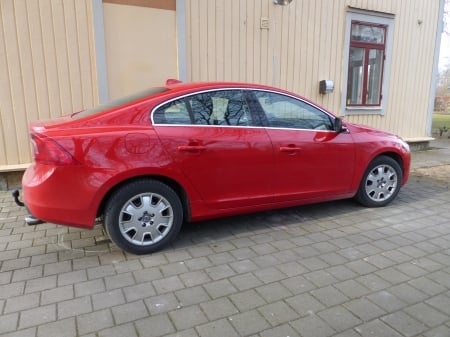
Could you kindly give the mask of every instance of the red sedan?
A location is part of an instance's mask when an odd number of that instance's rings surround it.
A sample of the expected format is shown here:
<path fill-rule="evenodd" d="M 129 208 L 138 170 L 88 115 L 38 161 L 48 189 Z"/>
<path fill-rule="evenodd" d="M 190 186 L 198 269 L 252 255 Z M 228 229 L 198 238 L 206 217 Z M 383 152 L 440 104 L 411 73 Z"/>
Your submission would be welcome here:
<path fill-rule="evenodd" d="M 61 118 L 32 124 L 30 132 L 34 153 L 34 164 L 26 170 L 22 183 L 24 202 L 32 215 L 30 222 L 35 223 L 39 220 L 72 226 L 92 228 L 97 218 L 102 220 L 112 241 L 128 252 L 143 254 L 155 251 L 173 240 L 185 222 L 303 204 L 355 197 L 361 204 L 371 207 L 384 206 L 391 202 L 408 179 L 410 164 L 409 145 L 395 135 L 347 123 L 319 106 L 293 93 L 267 86 L 237 83 L 177 83 L 169 80 L 166 85 Z"/>

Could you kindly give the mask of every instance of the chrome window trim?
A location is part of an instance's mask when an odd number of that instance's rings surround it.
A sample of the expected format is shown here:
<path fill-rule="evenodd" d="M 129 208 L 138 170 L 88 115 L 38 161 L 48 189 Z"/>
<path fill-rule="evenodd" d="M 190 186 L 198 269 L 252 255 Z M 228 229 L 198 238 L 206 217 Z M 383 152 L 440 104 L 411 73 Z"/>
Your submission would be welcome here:
<path fill-rule="evenodd" d="M 157 124 L 154 126 L 163 127 L 182 127 L 203 128 L 207 127 L 216 128 L 233 128 L 260 129 L 282 130 L 310 131 L 311 132 L 327 132 L 334 133 L 337 131 L 331 130 L 320 130 L 308 129 L 286 128 L 275 127 L 255 126 L 242 126 L 220 125 L 194 125 L 188 124 L 184 125 L 180 124 Z"/>
<path fill-rule="evenodd" d="M 222 88 L 206 89 L 178 96 L 167 100 L 159 104 L 152 109 L 150 113 L 150 119 L 153 126 L 164 126 L 187 127 L 185 126 L 194 127 L 214 127 L 237 128 L 260 128 L 269 129 L 292 130 L 302 130 L 316 132 L 320 131 L 323 132 L 337 132 L 333 130 L 320 130 L 306 129 L 288 128 L 284 128 L 264 126 L 245 126 L 223 125 L 208 125 L 186 124 L 169 124 L 154 123 L 154 118 L 153 118 L 155 111 L 164 105 L 174 101 L 183 99 L 190 96 L 211 92 L 231 90 L 250 91 L 258 91 L 272 93 L 292 98 L 299 101 L 303 103 L 311 106 L 320 111 L 324 113 L 334 121 L 337 117 L 332 115 L 327 111 L 313 103 L 293 95 L 278 91 L 274 90 L 257 88 L 239 87 L 224 87 Z"/>

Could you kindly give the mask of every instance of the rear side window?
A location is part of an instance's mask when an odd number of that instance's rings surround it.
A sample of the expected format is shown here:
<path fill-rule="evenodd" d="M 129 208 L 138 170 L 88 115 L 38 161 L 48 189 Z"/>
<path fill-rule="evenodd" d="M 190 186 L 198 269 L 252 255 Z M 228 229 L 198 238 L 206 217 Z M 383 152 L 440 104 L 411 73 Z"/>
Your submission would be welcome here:
<path fill-rule="evenodd" d="M 153 116 L 153 122 L 156 124 L 171 124 L 186 125 L 191 124 L 191 119 L 186 103 L 185 99 L 179 99 L 181 100 L 176 100 L 166 104 L 162 106 L 156 110 Z"/>
<path fill-rule="evenodd" d="M 154 88 L 130 95 L 114 100 L 112 100 L 104 104 L 99 105 L 90 109 L 85 110 L 78 112 L 72 114 L 71 119 L 80 119 L 118 107 L 128 104 L 134 101 L 137 101 L 141 99 L 165 92 L 171 89 L 163 87 L 154 87 Z"/>
<path fill-rule="evenodd" d="M 242 90 L 218 90 L 216 91 L 204 92 L 166 103 L 158 108 L 153 114 L 153 122 L 156 124 L 179 125 L 209 125 L 232 126 L 248 126 L 253 125 L 252 118 Z"/>

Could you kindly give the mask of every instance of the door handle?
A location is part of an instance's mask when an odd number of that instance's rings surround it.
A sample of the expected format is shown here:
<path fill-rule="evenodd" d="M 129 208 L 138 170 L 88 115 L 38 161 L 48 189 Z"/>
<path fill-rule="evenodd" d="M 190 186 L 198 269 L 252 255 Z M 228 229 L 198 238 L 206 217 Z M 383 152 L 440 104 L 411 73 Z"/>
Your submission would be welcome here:
<path fill-rule="evenodd" d="M 281 152 L 287 152 L 291 153 L 300 151 L 302 149 L 299 147 L 295 146 L 291 145 L 293 146 L 281 146 L 280 149 Z"/>
<path fill-rule="evenodd" d="M 206 150 L 206 148 L 205 146 L 197 145 L 188 145 L 184 146 L 178 146 L 178 150 L 180 151 L 189 152 L 200 152 Z"/>

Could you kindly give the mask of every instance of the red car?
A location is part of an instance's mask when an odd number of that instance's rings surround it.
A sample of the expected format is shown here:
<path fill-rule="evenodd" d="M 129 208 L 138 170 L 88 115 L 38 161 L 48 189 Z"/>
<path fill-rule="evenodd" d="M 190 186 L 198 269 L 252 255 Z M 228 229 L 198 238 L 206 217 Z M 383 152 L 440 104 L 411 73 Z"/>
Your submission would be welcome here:
<path fill-rule="evenodd" d="M 72 226 L 91 228 L 98 219 L 102 220 L 112 241 L 128 252 L 142 254 L 153 252 L 174 239 L 183 223 L 217 217 L 311 203 L 354 197 L 363 205 L 371 207 L 384 206 L 391 202 L 408 179 L 410 164 L 409 145 L 395 135 L 347 123 L 321 107 L 293 93 L 267 86 L 237 83 L 181 83 L 169 80 L 165 86 L 159 87 L 91 109 L 53 120 L 37 122 L 31 125 L 30 134 L 34 152 L 34 164 L 26 170 L 22 183 L 24 202 L 32 215 L 28 218 L 30 223 L 45 221 Z"/>

